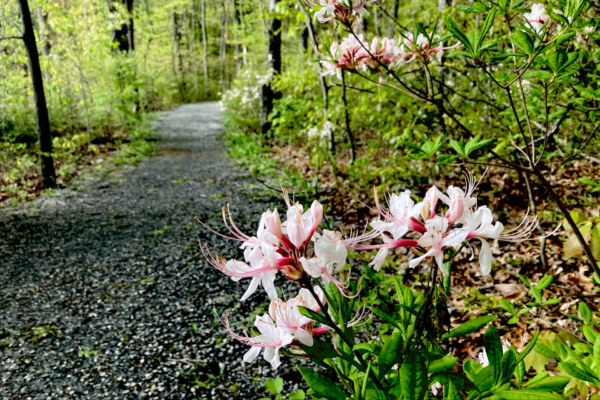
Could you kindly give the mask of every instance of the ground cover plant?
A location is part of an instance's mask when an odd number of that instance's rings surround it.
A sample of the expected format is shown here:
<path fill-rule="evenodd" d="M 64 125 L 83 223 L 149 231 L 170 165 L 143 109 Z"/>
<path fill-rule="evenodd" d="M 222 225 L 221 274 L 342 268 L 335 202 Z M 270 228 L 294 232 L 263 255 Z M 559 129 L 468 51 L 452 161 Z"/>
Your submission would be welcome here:
<path fill-rule="evenodd" d="M 298 326 L 310 332 L 318 323 L 335 333 L 313 352 L 304 331 L 291 333 L 285 318 L 282 329 L 276 313 L 256 319 L 257 339 L 229 331 L 234 337 L 251 345 L 271 348 L 273 341 L 294 347 L 290 354 L 310 359 L 329 371 L 328 379 L 318 378 L 313 369 L 301 369 L 315 398 L 592 398 L 598 392 L 594 359 L 597 332 L 592 311 L 595 307 L 594 287 L 599 278 L 600 232 L 596 224 L 598 161 L 596 82 L 589 78 L 597 74 L 596 5 L 585 1 L 526 3 L 521 1 L 475 2 L 470 4 L 412 3 L 402 7 L 399 2 L 329 1 L 286 2 L 287 11 L 295 10 L 310 32 L 316 59 L 312 71 L 290 68 L 275 76 L 272 85 L 283 93 L 270 114 L 271 131 L 261 134 L 258 102 L 241 94 L 243 91 L 259 90 L 248 81 L 251 70 L 238 83 L 243 90 L 229 93 L 223 99 L 224 109 L 229 113 L 229 141 L 234 156 L 250 167 L 260 182 L 273 188 L 264 178 L 277 175 L 283 183 L 298 188 L 298 199 L 316 198 L 327 203 L 333 219 L 327 219 L 323 235 L 346 246 L 362 273 L 348 276 L 349 281 L 325 275 L 322 305 L 316 292 L 292 297 L 282 307 L 287 311 L 298 308 Z M 277 259 L 271 270 L 280 270 L 311 292 L 305 275 L 319 278 L 317 267 L 346 263 L 328 258 L 315 241 L 315 262 L 302 261 L 303 251 L 295 255 L 299 277 L 290 276 L 286 266 L 290 261 Z M 480 270 L 457 250 L 463 244 L 455 229 L 467 231 L 470 223 L 486 232 L 479 246 L 467 246 L 471 254 L 479 254 Z M 426 194 L 426 206 L 434 209 L 439 192 L 426 186 L 447 186 L 446 207 L 437 218 L 427 212 L 410 214 L 415 203 L 409 193 Z M 214 264 L 236 279 L 264 272 L 246 250 L 247 265 L 213 259 Z M 370 299 L 372 319 L 357 329 L 351 315 L 340 315 L 342 308 L 358 311 L 364 303 L 337 294 L 351 287 L 354 295 Z M 493 211 L 469 208 L 479 203 L 465 200 L 474 185 L 469 177 L 467 190 L 453 192 L 462 174 L 471 177 L 475 169 L 481 192 Z M 350 227 L 376 215 L 384 220 L 372 221 L 366 239 L 381 235 L 384 244 L 353 245 Z M 512 221 L 517 226 L 515 244 L 491 248 L 488 242 L 502 240 L 502 226 Z M 437 378 L 443 369 L 427 370 L 445 356 L 460 356 L 446 366 L 452 378 Z M 284 259 L 289 257 L 285 239 L 272 241 Z M 425 258 L 434 265 L 416 273 L 411 267 Z M 289 52 L 290 63 L 306 63 L 307 55 Z M 276 311 L 283 300 L 276 300 L 269 278 L 267 288 Z M 386 192 L 389 208 L 377 202 L 377 191 Z M 419 289 L 407 306 L 404 292 Z M 282 334 L 267 345 L 261 342 L 265 336 Z M 500 328 L 508 342 L 503 346 L 494 326 Z M 440 249 L 457 245 L 446 259 Z M 265 350 L 265 358 L 273 362 L 277 354 Z M 479 328 L 489 323 L 481 344 Z M 430 228 L 436 239 L 430 242 L 425 239 Z M 380 339 L 368 340 L 383 326 Z M 385 369 L 395 367 L 396 382 Z M 328 302 L 333 311 L 318 314 Z M 248 247 L 254 242 L 234 234 Z M 415 237 L 404 237 L 406 230 L 416 230 Z M 259 352 L 254 348 L 245 358 L 252 359 Z M 334 352 L 318 348 L 333 343 Z M 275 174 L 283 165 L 288 175 Z M 493 272 L 495 284 L 484 277 Z M 329 237 L 335 225 L 339 236 Z M 447 343 L 454 336 L 468 335 Z"/>

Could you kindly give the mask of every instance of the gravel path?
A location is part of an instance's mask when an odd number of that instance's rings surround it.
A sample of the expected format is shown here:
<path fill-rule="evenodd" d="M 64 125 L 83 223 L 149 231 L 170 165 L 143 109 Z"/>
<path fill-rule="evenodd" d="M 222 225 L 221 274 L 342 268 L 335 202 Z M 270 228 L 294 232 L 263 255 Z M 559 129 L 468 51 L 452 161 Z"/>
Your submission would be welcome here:
<path fill-rule="evenodd" d="M 178 107 L 160 120 L 161 153 L 138 166 L 114 173 L 104 179 L 86 182 L 77 190 L 64 190 L 57 196 L 45 196 L 26 208 L 0 211 L 0 399 L 143 399 L 148 398 L 255 399 L 264 395 L 260 378 L 283 375 L 287 391 L 294 390 L 297 375 L 281 370 L 274 373 L 262 359 L 248 366 L 240 362 L 245 348 L 225 336 L 212 310 L 228 310 L 239 322 L 267 298 L 260 290 L 242 306 L 237 302 L 248 282 L 235 283 L 208 266 L 198 250 L 197 239 L 208 242 L 214 252 L 230 256 L 239 255 L 236 244 L 219 238 L 194 223 L 195 215 L 221 229 L 220 208 L 229 202 L 240 226 L 252 233 L 264 207 L 276 198 L 251 188 L 247 172 L 231 166 L 217 137 L 223 130 L 217 103 L 203 103 Z"/>

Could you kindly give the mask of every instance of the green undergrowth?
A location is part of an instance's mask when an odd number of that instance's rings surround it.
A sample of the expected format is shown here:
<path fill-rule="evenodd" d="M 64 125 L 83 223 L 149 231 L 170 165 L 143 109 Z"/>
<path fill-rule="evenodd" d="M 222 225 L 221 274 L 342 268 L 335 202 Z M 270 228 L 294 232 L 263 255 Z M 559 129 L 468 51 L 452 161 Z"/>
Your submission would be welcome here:
<path fill-rule="evenodd" d="M 157 149 L 156 120 L 161 113 L 155 112 L 142 115 L 128 126 L 114 128 L 115 134 L 111 135 L 97 136 L 90 141 L 79 143 L 75 142 L 78 135 L 70 136 L 68 145 L 64 143 L 66 138 L 60 137 L 55 141 L 54 156 L 59 188 L 76 187 L 79 180 L 88 180 L 101 178 L 118 171 L 128 166 L 136 165 L 148 157 L 154 155 Z M 60 189 L 44 189 L 40 187 L 39 176 L 39 164 L 37 160 L 37 148 L 33 146 L 15 146 L 7 144 L 0 149 L 0 158 L 7 160 L 0 182 L 0 207 L 16 207 L 19 203 L 31 200 L 43 193 L 50 195 L 58 193 Z"/>

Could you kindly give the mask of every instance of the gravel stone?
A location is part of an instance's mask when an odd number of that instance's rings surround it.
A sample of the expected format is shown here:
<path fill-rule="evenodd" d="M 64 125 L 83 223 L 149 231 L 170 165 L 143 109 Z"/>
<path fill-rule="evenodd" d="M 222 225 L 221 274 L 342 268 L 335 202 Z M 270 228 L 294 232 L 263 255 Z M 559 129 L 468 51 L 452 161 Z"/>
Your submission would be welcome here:
<path fill-rule="evenodd" d="M 262 358 L 249 365 L 241 362 L 246 347 L 227 337 L 213 311 L 229 312 L 233 321 L 242 321 L 247 325 L 251 310 L 267 306 L 265 293 L 262 289 L 241 305 L 238 300 L 246 289 L 248 281 L 236 283 L 209 266 L 199 251 L 198 240 L 209 245 L 212 251 L 230 257 L 241 257 L 238 243 L 223 239 L 203 228 L 193 220 L 195 216 L 222 233 L 221 208 L 229 202 L 239 228 L 254 233 L 261 214 L 270 203 L 279 202 L 275 193 L 264 193 L 255 188 L 247 172 L 233 166 L 218 138 L 224 129 L 217 103 L 182 105 L 159 120 L 160 155 L 150 158 L 138 166 L 115 172 L 104 178 L 83 182 L 79 188 L 64 190 L 15 209 L 0 210 L 0 398 L 5 399 L 255 399 L 266 395 L 262 383 L 266 377 L 283 376 L 286 388 L 305 388 L 289 359 L 275 373 Z"/>

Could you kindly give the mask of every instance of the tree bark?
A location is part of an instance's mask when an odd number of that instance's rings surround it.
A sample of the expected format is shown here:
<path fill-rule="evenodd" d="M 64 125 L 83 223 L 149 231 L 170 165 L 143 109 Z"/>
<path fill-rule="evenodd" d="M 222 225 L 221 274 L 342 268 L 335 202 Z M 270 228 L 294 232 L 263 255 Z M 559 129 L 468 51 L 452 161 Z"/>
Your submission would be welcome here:
<path fill-rule="evenodd" d="M 209 89 L 208 86 L 208 46 L 207 41 L 206 18 L 206 11 L 205 0 L 201 0 L 201 19 L 202 29 L 203 51 L 203 58 L 204 80 L 205 90 L 207 93 Z"/>
<path fill-rule="evenodd" d="M 112 36 L 112 40 L 116 45 L 114 51 L 117 52 L 133 52 L 135 48 L 134 37 L 133 4 L 134 0 L 118 0 L 125 6 L 128 16 L 127 23 L 123 24 L 119 27 L 113 29 Z M 114 0 L 108 0 L 109 10 L 112 12 L 116 12 L 116 8 L 114 5 Z"/>
<path fill-rule="evenodd" d="M 41 46 L 40 51 L 43 56 L 48 56 L 51 50 L 51 46 L 49 38 L 50 36 L 50 30 L 47 21 L 47 15 L 44 14 L 42 8 L 38 6 L 37 11 L 37 15 L 39 35 Z"/>
<path fill-rule="evenodd" d="M 50 124 L 46 100 L 44 91 L 44 87 L 35 35 L 29 6 L 27 0 L 19 0 L 20 9 L 23 26 L 23 39 L 27 50 L 30 70 L 32 80 L 37 116 L 37 123 L 41 154 L 43 185 L 46 187 L 56 187 L 56 176 L 52 154 L 52 141 L 50 129 Z"/>
<path fill-rule="evenodd" d="M 274 100 L 281 98 L 281 93 L 274 91 L 271 84 L 274 78 L 280 75 L 282 70 L 281 47 L 281 21 L 278 16 L 274 15 L 271 20 L 268 30 L 268 62 L 271 75 L 268 83 L 261 88 L 261 130 L 263 134 L 267 134 L 271 128 L 271 124 L 268 120 L 269 115 L 273 109 Z M 269 7 L 269 11 L 273 14 L 279 0 L 270 0 Z"/>
<path fill-rule="evenodd" d="M 173 43 L 172 66 L 174 74 L 176 79 L 182 102 L 186 102 L 186 89 L 183 74 L 183 69 L 180 46 L 181 40 L 181 34 L 179 26 L 179 16 L 177 12 L 174 3 L 172 6 L 172 37 Z"/>

